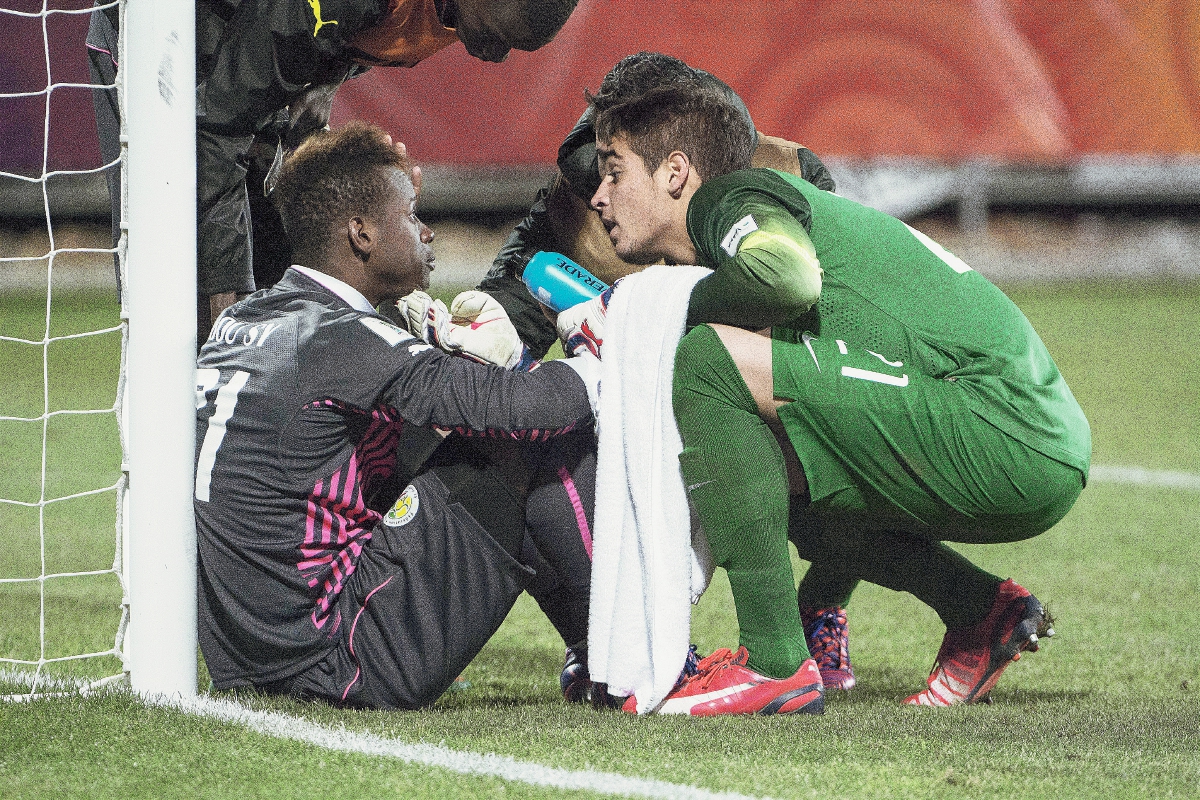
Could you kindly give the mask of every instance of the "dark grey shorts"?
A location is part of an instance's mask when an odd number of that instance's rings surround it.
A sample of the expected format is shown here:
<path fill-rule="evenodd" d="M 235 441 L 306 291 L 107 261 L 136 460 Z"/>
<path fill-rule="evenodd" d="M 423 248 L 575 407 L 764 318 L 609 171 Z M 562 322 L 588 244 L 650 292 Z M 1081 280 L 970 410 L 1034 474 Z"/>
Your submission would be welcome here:
<path fill-rule="evenodd" d="M 376 528 L 339 600 L 342 620 L 339 643 L 322 660 L 276 689 L 296 696 L 319 698 L 338 705 L 386 709 L 414 709 L 436 701 L 501 625 L 532 573 L 506 552 L 450 493 L 434 472 L 427 472 L 416 478 Z"/>

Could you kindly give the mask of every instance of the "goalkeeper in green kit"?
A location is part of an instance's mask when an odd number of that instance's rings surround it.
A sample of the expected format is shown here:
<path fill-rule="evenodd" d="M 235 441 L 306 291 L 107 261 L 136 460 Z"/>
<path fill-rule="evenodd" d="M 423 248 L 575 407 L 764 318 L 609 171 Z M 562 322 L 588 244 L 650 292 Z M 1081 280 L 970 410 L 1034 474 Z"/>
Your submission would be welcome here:
<path fill-rule="evenodd" d="M 596 125 L 601 184 L 592 200 L 620 257 L 639 263 L 701 264 L 715 270 L 696 284 L 688 308 L 688 328 L 676 354 L 673 401 L 683 444 L 681 472 L 717 564 L 728 572 L 740 628 L 738 652 L 719 650 L 689 669 L 668 699 L 673 710 L 694 714 L 820 712 L 823 690 L 806 646 L 800 608 L 844 607 L 859 579 L 911 593 L 934 609 L 948 628 L 927 686 L 904 702 L 940 706 L 984 699 L 1006 666 L 1051 632 L 1044 608 L 1025 588 L 975 567 L 943 542 L 1004 543 L 1035 537 L 1064 518 L 1085 485 L 1091 450 L 1089 425 L 1041 340 L 1016 306 L 992 284 L 930 239 L 898 220 L 776 170 L 748 169 L 754 134 L 720 92 L 673 85 L 599 112 Z M 812 565 L 796 594 L 787 546 L 789 538 Z"/>

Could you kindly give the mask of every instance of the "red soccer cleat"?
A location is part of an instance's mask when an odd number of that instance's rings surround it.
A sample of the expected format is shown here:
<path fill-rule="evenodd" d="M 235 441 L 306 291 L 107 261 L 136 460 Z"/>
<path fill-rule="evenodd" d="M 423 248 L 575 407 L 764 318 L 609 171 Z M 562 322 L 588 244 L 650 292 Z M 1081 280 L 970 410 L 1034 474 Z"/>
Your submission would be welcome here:
<path fill-rule="evenodd" d="M 825 689 L 850 690 L 857 684 L 848 655 L 848 626 L 846 609 L 836 606 L 817 609 L 801 607 L 800 614 L 808 648 L 819 669 Z"/>
<path fill-rule="evenodd" d="M 765 715 L 799 713 L 818 714 L 824 713 L 824 690 L 816 663 L 811 659 L 806 659 L 794 675 L 785 679 L 774 679 L 759 674 L 745 666 L 749 654 L 745 647 L 740 647 L 736 654 L 725 648 L 719 649 L 700 661 L 694 674 L 685 674 L 656 712 L 660 714 L 683 714 L 697 716 L 709 716 L 733 714 L 761 714 Z M 636 698 L 629 697 L 622 710 L 632 713 L 636 712 Z"/>
<path fill-rule="evenodd" d="M 934 667 L 927 680 L 928 688 L 905 699 L 904 704 L 928 706 L 946 706 L 983 700 L 994 686 L 1007 666 L 1020 658 L 1021 651 L 1036 651 L 1039 647 L 1039 635 L 1049 637 L 1054 633 L 1042 604 L 1025 589 L 1010 579 L 1001 584 L 989 614 L 976 626 L 947 631 L 937 655 Z"/>

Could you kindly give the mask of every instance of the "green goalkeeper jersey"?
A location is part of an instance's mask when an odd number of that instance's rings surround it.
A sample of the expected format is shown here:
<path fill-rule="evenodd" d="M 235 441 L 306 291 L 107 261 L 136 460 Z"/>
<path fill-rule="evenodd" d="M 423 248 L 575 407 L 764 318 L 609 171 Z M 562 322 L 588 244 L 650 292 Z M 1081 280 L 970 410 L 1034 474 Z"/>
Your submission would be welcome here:
<path fill-rule="evenodd" d="M 1042 341 L 1020 310 L 995 286 L 935 242 L 891 216 L 817 188 L 787 173 L 750 168 L 703 183 L 688 207 L 687 228 L 701 262 L 715 271 L 696 285 L 689 308 L 689 323 L 716 322 L 754 328 L 772 327 L 775 339 L 800 342 L 804 333 L 841 339 L 932 377 L 958 382 L 971 409 L 986 421 L 1033 449 L 1087 473 L 1091 454 L 1090 430 L 1084 415 Z"/>

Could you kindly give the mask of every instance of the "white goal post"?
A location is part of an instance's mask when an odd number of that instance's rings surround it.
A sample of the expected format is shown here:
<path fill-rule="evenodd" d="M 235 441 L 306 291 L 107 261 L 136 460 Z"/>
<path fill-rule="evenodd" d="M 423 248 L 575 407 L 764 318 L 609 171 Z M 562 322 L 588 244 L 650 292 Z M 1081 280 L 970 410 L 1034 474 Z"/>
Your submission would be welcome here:
<path fill-rule="evenodd" d="M 124 660 L 133 690 L 141 694 L 194 696 L 197 690 L 196 542 L 192 501 L 195 424 L 195 321 L 196 273 L 196 214 L 194 4 L 191 0 L 123 0 L 118 84 L 125 83 L 122 97 L 123 227 L 128 243 L 124 263 L 123 315 L 129 322 L 124 368 L 124 415 L 128 484 L 123 515 L 129 616 Z"/>

